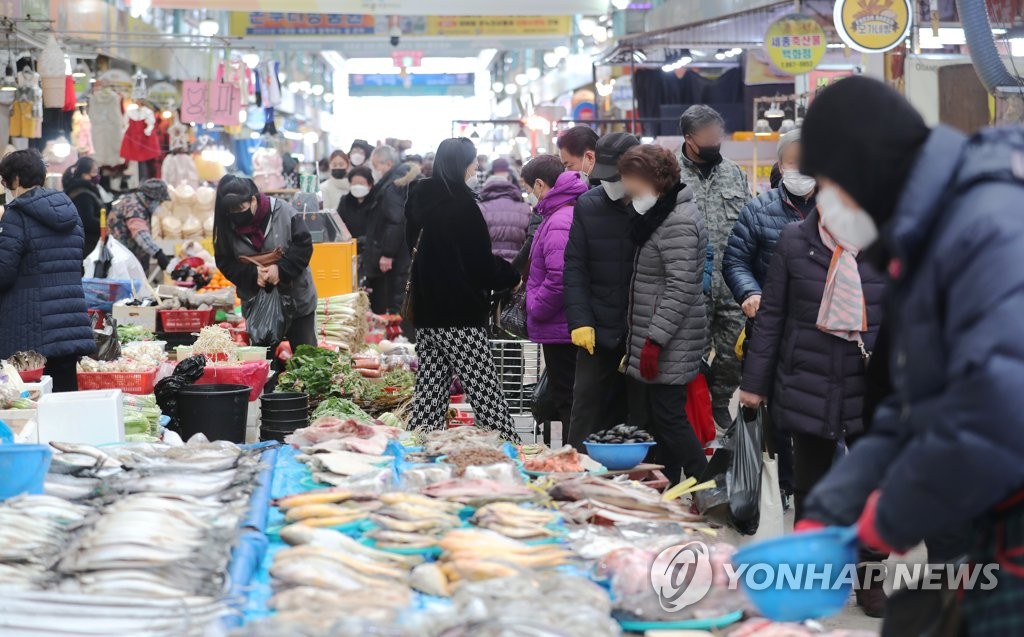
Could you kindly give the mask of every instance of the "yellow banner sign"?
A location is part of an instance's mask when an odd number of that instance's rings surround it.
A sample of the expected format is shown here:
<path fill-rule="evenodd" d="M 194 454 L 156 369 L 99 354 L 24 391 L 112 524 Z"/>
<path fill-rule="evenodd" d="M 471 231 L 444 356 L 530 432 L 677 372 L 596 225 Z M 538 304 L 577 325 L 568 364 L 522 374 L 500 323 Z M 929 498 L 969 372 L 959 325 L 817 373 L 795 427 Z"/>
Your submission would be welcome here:
<path fill-rule="evenodd" d="M 765 36 L 765 47 L 774 66 L 787 74 L 796 75 L 807 73 L 817 67 L 826 52 L 826 36 L 820 24 L 812 18 L 801 14 L 789 14 L 778 19 L 769 26 Z"/>
<path fill-rule="evenodd" d="M 909 35 L 912 24 L 913 9 L 910 0 L 837 0 L 834 7 L 834 25 L 843 42 L 855 50 L 870 53 L 885 52 L 896 47 Z"/>
<path fill-rule="evenodd" d="M 465 37 L 486 36 L 519 36 L 568 35 L 571 31 L 571 21 L 569 16 L 428 16 L 426 35 L 437 36 L 461 36 Z"/>

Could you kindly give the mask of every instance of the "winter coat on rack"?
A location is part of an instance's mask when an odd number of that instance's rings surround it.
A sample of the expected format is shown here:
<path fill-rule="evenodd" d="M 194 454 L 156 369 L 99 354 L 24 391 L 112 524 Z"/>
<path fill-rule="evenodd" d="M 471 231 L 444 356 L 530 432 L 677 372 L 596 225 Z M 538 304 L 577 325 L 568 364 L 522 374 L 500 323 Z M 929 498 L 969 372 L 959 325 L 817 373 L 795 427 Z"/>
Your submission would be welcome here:
<path fill-rule="evenodd" d="M 748 338 L 741 388 L 769 398 L 771 412 L 779 429 L 834 439 L 863 433 L 863 404 L 865 393 L 865 363 L 857 343 L 824 332 L 816 326 L 832 255 L 820 238 L 818 213 L 814 212 L 802 222 L 785 226 L 776 245 L 753 332 Z M 882 316 L 886 280 L 859 257 L 858 263 L 867 314 L 868 331 L 861 336 L 868 351 L 873 349 Z"/>
<path fill-rule="evenodd" d="M 176 187 L 186 184 L 194 188 L 199 188 L 199 178 L 196 164 L 191 155 L 183 152 L 176 152 L 166 156 L 162 164 L 161 173 L 162 178 L 169 186 Z"/>
<path fill-rule="evenodd" d="M 560 174 L 552 188 L 536 206 L 536 211 L 543 219 L 535 235 L 532 248 L 526 300 L 528 332 L 531 341 L 546 344 L 568 344 L 572 342 L 567 324 L 565 313 L 563 272 L 565 259 L 564 253 L 573 219 L 573 207 L 578 197 L 589 190 L 576 171 L 567 171 Z"/>
<path fill-rule="evenodd" d="M 417 328 L 487 327 L 491 290 L 511 290 L 521 278 L 508 262 L 492 254 L 488 231 L 475 197 L 469 188 L 457 188 L 452 193 L 438 177 L 415 181 L 411 186 L 405 209 L 407 247 L 411 250 L 419 241 L 419 248 L 411 269 L 410 278 L 414 324 Z"/>
<path fill-rule="evenodd" d="M 749 202 L 742 210 L 729 238 L 725 254 L 722 261 L 724 279 L 736 301 L 742 304 L 748 297 L 761 293 L 775 247 L 783 228 L 788 224 L 800 221 L 805 217 L 791 200 L 791 196 L 781 184 L 778 188 L 760 194 Z"/>
<path fill-rule="evenodd" d="M 573 222 L 565 252 L 565 287 L 566 315 L 570 331 L 582 327 L 593 327 L 596 331 L 596 343 L 603 348 L 615 348 L 621 344 L 627 329 L 627 310 L 636 246 L 630 235 L 631 221 L 637 216 L 632 207 L 610 199 L 602 187 L 596 187 L 581 196 L 576 203 Z"/>
<path fill-rule="evenodd" d="M 92 137 L 92 125 L 89 115 L 80 111 L 76 111 L 72 117 L 72 143 L 80 155 L 91 155 L 95 153 Z"/>
<path fill-rule="evenodd" d="M 523 199 L 521 190 L 517 185 L 502 177 L 492 177 L 486 181 L 480 192 L 480 208 L 488 227 L 494 254 L 511 262 L 525 243 L 531 213 L 530 206 Z"/>
<path fill-rule="evenodd" d="M 38 187 L 10 201 L 0 222 L 0 358 L 6 358 L 19 351 L 34 350 L 49 358 L 90 355 L 96 350 L 82 286 L 83 232 L 79 215 L 73 203 L 64 193 Z"/>
<path fill-rule="evenodd" d="M 663 204 L 673 207 L 637 251 L 630 291 L 626 374 L 633 378 L 654 384 L 685 385 L 694 379 L 699 371 L 706 344 L 706 317 L 703 278 L 707 255 L 708 234 L 705 229 L 703 216 L 697 207 L 692 189 L 680 183 L 678 189 L 663 196 L 653 208 L 634 222 L 633 234 L 638 224 L 652 223 Z M 662 347 L 658 362 L 660 374 L 653 380 L 645 381 L 640 374 L 640 355 L 647 339 Z"/>
<path fill-rule="evenodd" d="M 98 186 L 91 181 L 80 178 L 70 178 L 63 186 L 64 192 L 72 201 L 79 214 L 83 226 L 84 236 L 84 256 L 90 255 L 100 239 L 100 210 L 105 207 Z"/>

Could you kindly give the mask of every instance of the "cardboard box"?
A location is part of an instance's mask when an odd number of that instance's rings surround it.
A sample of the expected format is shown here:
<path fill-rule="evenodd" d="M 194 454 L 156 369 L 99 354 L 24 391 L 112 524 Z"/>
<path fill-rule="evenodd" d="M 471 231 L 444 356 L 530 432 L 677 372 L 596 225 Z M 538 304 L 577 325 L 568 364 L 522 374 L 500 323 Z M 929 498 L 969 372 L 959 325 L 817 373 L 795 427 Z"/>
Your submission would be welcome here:
<path fill-rule="evenodd" d="M 141 326 L 155 332 L 157 328 L 158 307 L 129 306 L 125 305 L 125 300 L 114 304 L 112 315 L 119 325 L 136 325 Z"/>

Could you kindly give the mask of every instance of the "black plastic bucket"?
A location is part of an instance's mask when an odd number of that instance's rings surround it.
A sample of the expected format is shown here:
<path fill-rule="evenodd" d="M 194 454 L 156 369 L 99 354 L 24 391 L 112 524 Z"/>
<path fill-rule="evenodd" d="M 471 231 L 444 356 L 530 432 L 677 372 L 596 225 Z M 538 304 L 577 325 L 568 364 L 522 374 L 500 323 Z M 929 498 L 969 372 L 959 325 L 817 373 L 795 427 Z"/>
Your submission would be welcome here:
<path fill-rule="evenodd" d="M 293 392 L 282 392 L 280 393 L 266 393 L 261 396 L 261 407 L 263 411 L 274 411 L 304 409 L 309 409 L 308 394 Z"/>
<path fill-rule="evenodd" d="M 277 410 L 264 407 L 261 411 L 262 419 L 265 420 L 287 421 L 302 420 L 307 420 L 309 416 L 309 409 L 299 409 Z"/>
<path fill-rule="evenodd" d="M 286 431 L 291 432 L 297 429 L 308 426 L 308 419 L 303 418 L 291 420 L 285 419 L 277 419 L 264 417 L 261 421 L 261 428 L 266 428 L 279 431 Z"/>
<path fill-rule="evenodd" d="M 197 433 L 202 433 L 210 440 L 225 440 L 241 444 L 245 442 L 248 401 L 250 387 L 243 385 L 212 384 L 208 385 L 192 385 L 179 389 L 177 407 L 182 438 L 186 440 Z"/>

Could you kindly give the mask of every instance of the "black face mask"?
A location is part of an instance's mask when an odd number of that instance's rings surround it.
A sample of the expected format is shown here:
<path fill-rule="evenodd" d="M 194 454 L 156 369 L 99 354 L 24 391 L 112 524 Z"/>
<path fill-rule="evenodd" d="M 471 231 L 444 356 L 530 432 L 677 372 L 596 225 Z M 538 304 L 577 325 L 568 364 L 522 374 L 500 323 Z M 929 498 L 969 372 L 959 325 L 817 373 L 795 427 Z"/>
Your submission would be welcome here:
<path fill-rule="evenodd" d="M 330 173 L 332 178 L 337 179 L 343 179 L 347 174 L 347 170 L 343 168 L 338 169 L 331 169 Z"/>
<path fill-rule="evenodd" d="M 696 155 L 703 161 L 707 163 L 716 164 L 722 160 L 721 149 L 721 144 L 710 146 L 697 146 Z"/>
<path fill-rule="evenodd" d="M 233 213 L 229 215 L 230 222 L 236 227 L 250 225 L 254 220 L 254 214 L 250 211 L 246 211 L 244 212 Z"/>

